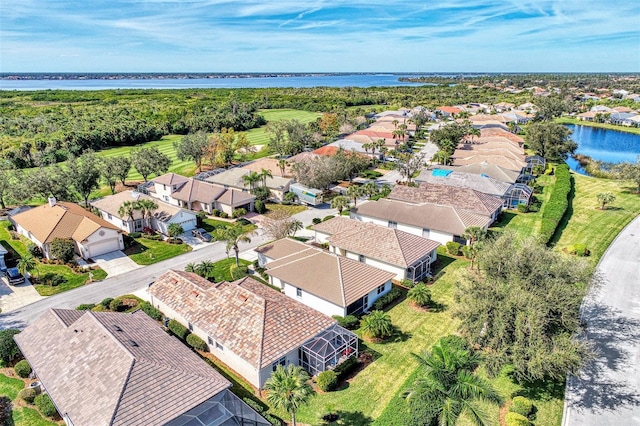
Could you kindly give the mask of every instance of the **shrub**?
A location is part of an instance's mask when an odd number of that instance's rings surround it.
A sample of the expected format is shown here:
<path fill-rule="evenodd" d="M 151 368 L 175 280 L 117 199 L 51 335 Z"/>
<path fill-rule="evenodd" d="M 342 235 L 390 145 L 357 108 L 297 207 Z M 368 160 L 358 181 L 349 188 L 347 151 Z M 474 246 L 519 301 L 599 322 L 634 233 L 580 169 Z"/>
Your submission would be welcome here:
<path fill-rule="evenodd" d="M 51 243 L 50 250 L 51 255 L 56 259 L 60 260 L 66 263 L 72 260 L 74 255 L 75 245 L 74 240 L 70 239 L 55 238 Z"/>
<path fill-rule="evenodd" d="M 139 238 L 143 235 L 142 234 L 141 232 L 133 232 L 129 233 L 129 235 L 131 238 Z"/>
<path fill-rule="evenodd" d="M 529 210 L 528 205 L 526 204 L 521 203 L 517 205 L 517 211 L 521 213 L 527 213 Z"/>
<path fill-rule="evenodd" d="M 267 210 L 266 206 L 264 202 L 260 200 L 256 200 L 254 203 L 254 209 L 256 213 L 262 214 L 266 212 Z"/>
<path fill-rule="evenodd" d="M 533 403 L 528 399 L 522 396 L 517 396 L 513 398 L 512 403 L 509 408 L 509 411 L 519 414 L 525 417 L 527 417 L 532 413 L 533 409 Z"/>
<path fill-rule="evenodd" d="M 201 226 L 203 222 L 207 215 L 205 211 L 200 211 L 196 214 L 197 224 L 199 226 Z"/>
<path fill-rule="evenodd" d="M 163 316 L 162 312 L 153 306 L 148 302 L 142 302 L 139 306 L 140 310 L 141 310 L 153 319 L 158 321 L 162 320 Z"/>
<path fill-rule="evenodd" d="M 259 413 L 263 413 L 267 411 L 268 407 L 261 403 L 257 402 L 256 401 L 252 399 L 247 397 L 243 397 L 242 400 L 250 407 L 254 410 Z"/>
<path fill-rule="evenodd" d="M 27 249 L 28 251 L 33 257 L 38 258 L 42 258 L 43 254 L 41 249 L 35 244 L 31 242 L 27 244 Z"/>
<path fill-rule="evenodd" d="M 390 315 L 380 310 L 375 310 L 361 319 L 361 327 L 363 334 L 373 338 L 385 338 L 391 336 L 393 330 L 393 326 Z"/>
<path fill-rule="evenodd" d="M 279 418 L 271 414 L 267 413 L 265 414 L 263 414 L 263 416 L 271 425 L 276 426 L 281 426 L 283 425 L 283 421 Z"/>
<path fill-rule="evenodd" d="M 378 310 L 382 310 L 386 306 L 402 296 L 402 291 L 396 287 L 393 287 L 388 293 L 380 297 L 374 304 L 374 309 Z"/>
<path fill-rule="evenodd" d="M 448 335 L 441 338 L 440 341 L 442 344 L 457 350 L 471 351 L 472 349 L 468 342 L 463 338 L 459 336 L 455 335 Z"/>
<path fill-rule="evenodd" d="M 208 351 L 208 347 L 205 341 L 196 335 L 194 334 L 188 334 L 186 337 L 186 341 L 188 345 L 197 350 L 203 351 L 204 352 Z"/>
<path fill-rule="evenodd" d="M 113 299 L 109 304 L 109 309 L 114 312 L 119 312 L 125 309 L 123 301 L 120 299 Z"/>
<path fill-rule="evenodd" d="M 106 309 L 108 309 L 110 305 L 110 303 L 115 299 L 111 298 L 105 298 L 99 303 Z"/>
<path fill-rule="evenodd" d="M 575 255 L 580 257 L 589 256 L 590 252 L 585 244 L 582 244 L 579 243 L 568 246 L 567 251 L 568 252 Z"/>
<path fill-rule="evenodd" d="M 318 217 L 314 217 L 312 220 L 313 225 L 314 224 L 318 224 L 322 222 L 322 219 Z"/>
<path fill-rule="evenodd" d="M 90 310 L 92 309 L 97 305 L 93 304 L 82 304 L 78 306 L 77 305 L 76 310 L 84 311 L 82 310 Z"/>
<path fill-rule="evenodd" d="M 320 373 L 317 378 L 317 385 L 321 390 L 326 392 L 334 390 L 336 388 L 338 381 L 338 377 L 335 371 L 328 370 Z"/>
<path fill-rule="evenodd" d="M 171 320 L 170 320 L 168 324 L 168 328 L 174 335 L 183 340 L 185 340 L 190 333 L 190 331 L 180 323 L 173 319 Z"/>
<path fill-rule="evenodd" d="M 506 426 L 530 426 L 531 424 L 528 419 L 524 416 L 514 412 L 509 412 L 506 416 L 506 423 L 505 421 Z"/>
<path fill-rule="evenodd" d="M 236 280 L 240 279 L 244 277 L 248 274 L 248 269 L 246 266 L 242 265 L 236 266 L 238 265 L 232 264 L 229 270 L 232 280 Z"/>
<path fill-rule="evenodd" d="M 409 279 L 403 279 L 401 283 L 401 285 L 407 288 L 411 288 L 415 286 L 416 283 Z"/>
<path fill-rule="evenodd" d="M 322 222 L 330 220 L 334 218 L 334 216 L 332 215 L 327 215 L 329 216 L 325 216 L 322 220 Z"/>
<path fill-rule="evenodd" d="M 63 283 L 67 281 L 65 277 L 59 274 L 53 273 L 46 273 L 45 275 L 40 277 L 39 281 L 44 285 L 56 286 Z"/>
<path fill-rule="evenodd" d="M 256 200 L 262 201 L 266 201 L 271 195 L 271 190 L 270 192 L 269 188 L 260 186 L 253 189 L 252 193 L 256 198 Z"/>
<path fill-rule="evenodd" d="M 332 370 L 337 374 L 339 378 L 344 377 L 350 373 L 354 369 L 358 366 L 359 362 L 355 356 L 351 356 L 343 362 L 334 368 L 336 369 Z"/>
<path fill-rule="evenodd" d="M 232 216 L 234 218 L 238 218 L 247 214 L 247 210 L 243 208 L 233 209 Z"/>
<path fill-rule="evenodd" d="M 170 244 L 182 244 L 185 242 L 182 239 L 178 238 L 170 238 L 166 241 Z"/>
<path fill-rule="evenodd" d="M 55 416 L 57 412 L 55 407 L 48 394 L 41 394 L 36 396 L 34 400 L 35 404 L 43 415 L 46 417 L 51 417 Z"/>
<path fill-rule="evenodd" d="M 458 254 L 460 250 L 460 244 L 456 242 L 450 241 L 446 243 L 446 250 L 448 254 L 454 255 L 458 255 Z"/>
<path fill-rule="evenodd" d="M 213 212 L 212 212 L 215 217 L 219 217 L 221 212 L 219 210 L 215 209 L 214 208 Z"/>
<path fill-rule="evenodd" d="M 0 359 L 6 363 L 10 362 L 21 357 L 21 353 L 16 343 L 13 338 L 13 336 L 20 333 L 20 330 L 14 329 L 8 329 L 0 331 Z"/>
<path fill-rule="evenodd" d="M 227 218 L 229 217 L 228 213 L 224 212 L 220 212 L 220 217 L 223 218 Z"/>
<path fill-rule="evenodd" d="M 22 390 L 18 393 L 18 397 L 30 404 L 32 404 L 36 398 L 37 394 L 36 390 L 33 388 L 26 388 Z"/>
<path fill-rule="evenodd" d="M 18 362 L 17 362 L 14 367 L 14 371 L 19 377 L 23 378 L 27 378 L 32 371 L 32 369 L 27 360 L 22 360 Z"/>
<path fill-rule="evenodd" d="M 462 246 L 461 249 L 463 256 L 467 259 L 471 259 L 472 257 L 471 250 L 472 250 L 470 246 L 464 245 L 466 246 Z"/>
<path fill-rule="evenodd" d="M 14 423 L 12 417 L 12 401 L 6 396 L 0 396 L 0 424 L 10 425 Z"/>
<path fill-rule="evenodd" d="M 553 236 L 558 225 L 565 213 L 568 207 L 568 195 L 571 190 L 572 184 L 572 179 L 570 174 L 568 165 L 563 164 L 556 167 L 556 182 L 550 195 L 548 200 L 545 204 L 542 214 L 541 239 L 544 243 L 548 243 Z"/>
<path fill-rule="evenodd" d="M 352 330 L 358 327 L 359 323 L 359 319 L 355 316 L 351 315 L 347 315 L 346 317 L 336 315 L 332 317 L 337 320 L 337 321 L 340 326 L 350 330 Z"/>
<path fill-rule="evenodd" d="M 428 289 L 424 283 L 419 283 L 408 291 L 407 296 L 411 301 L 420 306 L 429 306 L 433 303 L 431 295 L 431 291 Z"/>

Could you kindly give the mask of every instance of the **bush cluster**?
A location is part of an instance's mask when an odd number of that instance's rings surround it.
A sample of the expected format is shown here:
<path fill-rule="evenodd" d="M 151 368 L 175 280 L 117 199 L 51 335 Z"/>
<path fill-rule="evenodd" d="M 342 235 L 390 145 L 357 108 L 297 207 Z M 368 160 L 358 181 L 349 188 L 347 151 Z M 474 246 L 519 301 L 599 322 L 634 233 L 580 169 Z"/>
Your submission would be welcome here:
<path fill-rule="evenodd" d="M 22 378 L 26 378 L 30 375 L 32 371 L 31 367 L 28 362 L 28 361 L 23 359 L 15 364 L 14 368 L 14 372 L 20 377 Z"/>
<path fill-rule="evenodd" d="M 130 234 L 129 232 L 129 237 L 136 239 L 134 238 L 140 238 L 142 235 L 142 233 L 140 232 L 131 232 Z"/>
<path fill-rule="evenodd" d="M 120 299 L 113 299 L 109 304 L 109 309 L 113 312 L 119 312 L 125 310 L 125 306 L 122 300 Z"/>
<path fill-rule="evenodd" d="M 318 217 L 314 217 L 312 220 L 313 225 L 318 224 L 322 222 L 322 219 Z"/>
<path fill-rule="evenodd" d="M 589 256 L 590 252 L 585 244 L 577 243 L 571 245 L 567 247 L 567 252 L 571 254 L 573 254 L 580 257 Z"/>
<path fill-rule="evenodd" d="M 374 310 L 383 310 L 383 308 L 402 296 L 402 291 L 396 287 L 393 287 L 388 293 L 378 299 L 374 304 Z"/>
<path fill-rule="evenodd" d="M 454 255 L 458 255 L 460 250 L 460 244 L 456 242 L 450 241 L 446 243 L 446 250 L 448 254 Z"/>
<path fill-rule="evenodd" d="M 177 321 L 173 319 L 171 319 L 168 324 L 168 329 L 176 336 L 182 340 L 185 340 L 190 333 L 190 331 L 180 323 Z"/>
<path fill-rule="evenodd" d="M 35 244 L 31 242 L 27 244 L 27 249 L 28 251 L 33 257 L 38 258 L 42 258 L 43 254 L 41 249 Z"/>
<path fill-rule="evenodd" d="M 267 414 L 268 407 L 247 397 L 243 397 L 242 400 L 250 407 L 266 419 L 271 425 L 278 426 L 282 426 L 283 423 L 281 419 L 268 413 Z"/>
<path fill-rule="evenodd" d="M 237 266 L 239 265 L 231 264 L 229 270 L 232 280 L 237 280 L 242 278 L 248 275 L 248 269 L 246 266 L 242 265 Z"/>
<path fill-rule="evenodd" d="M 103 308 L 108 309 L 111 303 L 114 299 L 109 297 L 104 299 L 100 302 L 100 304 Z"/>
<path fill-rule="evenodd" d="M 516 413 L 528 418 L 532 413 L 534 408 L 533 403 L 529 399 L 522 396 L 517 396 L 513 398 L 512 403 L 509 408 L 509 411 Z"/>
<path fill-rule="evenodd" d="M 92 309 L 97 305 L 93 304 L 82 304 L 78 306 L 77 305 L 76 310 L 90 310 Z"/>
<path fill-rule="evenodd" d="M 256 213 L 260 214 L 264 214 L 267 210 L 266 206 L 264 202 L 260 200 L 256 200 L 254 203 L 254 209 Z"/>
<path fill-rule="evenodd" d="M 52 417 L 56 415 L 57 411 L 52 401 L 49 396 L 50 395 L 45 394 L 41 394 L 36 396 L 34 400 L 35 404 L 43 415 L 47 417 Z"/>
<path fill-rule="evenodd" d="M 247 214 L 247 210 L 243 208 L 233 209 L 232 216 L 234 218 L 238 218 Z"/>
<path fill-rule="evenodd" d="M 327 215 L 329 216 L 325 216 L 322 220 L 322 222 L 330 220 L 334 218 L 334 216 L 332 215 Z"/>
<path fill-rule="evenodd" d="M 557 166 L 555 171 L 556 181 L 555 185 L 546 204 L 542 213 L 541 239 L 543 243 L 548 243 L 553 236 L 559 223 L 564 215 L 568 207 L 568 197 L 572 184 L 569 169 L 569 165 L 562 164 Z"/>
<path fill-rule="evenodd" d="M 338 383 L 338 376 L 335 371 L 327 370 L 320 373 L 317 378 L 317 385 L 321 390 L 326 392 L 331 391 L 335 389 Z"/>
<path fill-rule="evenodd" d="M 339 379 L 340 379 L 347 375 L 357 367 L 359 363 L 358 358 L 352 356 L 347 359 L 336 367 L 333 371 L 337 374 Z"/>
<path fill-rule="evenodd" d="M 527 213 L 529 210 L 528 205 L 523 203 L 521 203 L 517 205 L 517 211 L 521 213 Z"/>
<path fill-rule="evenodd" d="M 359 320 L 356 316 L 352 315 L 348 315 L 344 317 L 338 315 L 334 315 L 333 318 L 337 320 L 338 324 L 342 327 L 347 329 L 352 330 L 356 329 L 359 325 Z"/>
<path fill-rule="evenodd" d="M 188 334 L 186 337 L 186 341 L 188 345 L 197 350 L 204 351 L 202 352 L 207 352 L 208 350 L 208 346 L 205 341 L 201 339 L 201 338 L 194 334 Z"/>
<path fill-rule="evenodd" d="M 36 398 L 37 394 L 36 390 L 33 388 L 26 388 L 22 390 L 18 393 L 18 397 L 30 404 L 32 404 Z"/>
<path fill-rule="evenodd" d="M 506 416 L 506 423 L 505 421 L 506 426 L 530 426 L 531 424 L 529 420 L 524 416 L 514 412 L 509 412 Z"/>
<path fill-rule="evenodd" d="M 163 319 L 163 315 L 162 312 L 153 306 L 148 302 L 144 302 L 140 303 L 139 308 L 150 317 L 155 320 L 159 321 Z"/>
<path fill-rule="evenodd" d="M 10 362 L 21 357 L 21 353 L 16 343 L 13 338 L 13 336 L 20 333 L 20 330 L 14 329 L 8 329 L 0 331 L 0 360 L 6 363 Z"/>

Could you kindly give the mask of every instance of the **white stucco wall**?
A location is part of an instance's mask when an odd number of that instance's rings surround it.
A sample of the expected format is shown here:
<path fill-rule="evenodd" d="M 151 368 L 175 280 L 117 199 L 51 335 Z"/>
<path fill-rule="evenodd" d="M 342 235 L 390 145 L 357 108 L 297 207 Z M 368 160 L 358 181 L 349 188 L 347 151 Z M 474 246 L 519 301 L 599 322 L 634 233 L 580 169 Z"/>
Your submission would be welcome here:
<path fill-rule="evenodd" d="M 392 285 L 391 280 L 385 283 L 385 285 L 384 290 L 380 293 L 378 295 L 377 288 L 371 291 L 368 295 L 368 305 L 366 308 L 367 310 L 371 310 L 374 304 L 377 300 L 379 298 L 390 292 Z"/>
<path fill-rule="evenodd" d="M 453 241 L 453 235 L 451 234 L 445 233 L 440 231 L 430 230 L 429 236 L 428 238 L 432 240 L 436 241 L 442 244 L 446 244 L 446 242 Z"/>
<path fill-rule="evenodd" d="M 449 241 L 453 241 L 453 234 L 446 233 L 442 231 L 438 231 L 431 228 L 427 238 L 438 242 L 444 244 Z M 388 221 L 380 219 L 357 214 L 351 214 L 352 219 L 353 219 L 368 223 L 374 223 L 383 226 L 388 227 Z M 400 223 L 397 224 L 397 229 L 414 235 L 423 236 L 423 228 L 411 225 Z"/>
<path fill-rule="evenodd" d="M 315 242 L 319 244 L 324 244 L 326 241 L 327 243 L 327 239 L 330 235 L 331 234 L 321 232 L 316 230 L 315 233 Z"/>
<path fill-rule="evenodd" d="M 126 232 L 133 232 L 133 230 L 129 228 L 129 223 L 102 210 L 100 210 L 101 217 L 106 221 Z"/>
<path fill-rule="evenodd" d="M 171 195 L 172 194 L 172 190 L 170 186 L 156 183 L 154 181 L 154 188 L 155 192 L 150 192 L 150 195 L 154 197 L 162 200 L 170 204 L 178 206 L 180 205 L 178 200 L 174 199 Z"/>
<path fill-rule="evenodd" d="M 336 315 L 345 316 L 346 311 L 346 307 L 342 307 L 324 299 L 314 295 L 302 289 L 302 297 L 297 297 L 297 287 L 283 281 L 276 277 L 270 276 L 270 283 L 275 286 L 284 289 L 283 293 L 292 299 L 304 304 L 326 315 L 331 316 Z"/>

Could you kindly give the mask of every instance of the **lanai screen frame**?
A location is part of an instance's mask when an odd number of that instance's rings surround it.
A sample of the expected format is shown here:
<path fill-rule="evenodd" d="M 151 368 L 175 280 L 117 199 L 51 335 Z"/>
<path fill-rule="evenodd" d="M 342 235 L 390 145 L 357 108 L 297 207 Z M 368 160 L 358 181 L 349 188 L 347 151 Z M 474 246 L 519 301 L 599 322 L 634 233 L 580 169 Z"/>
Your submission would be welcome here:
<path fill-rule="evenodd" d="M 358 338 L 356 334 L 342 327 L 336 323 L 305 343 L 299 349 L 299 364 L 314 377 L 324 371 L 332 369 L 352 356 L 358 357 Z"/>

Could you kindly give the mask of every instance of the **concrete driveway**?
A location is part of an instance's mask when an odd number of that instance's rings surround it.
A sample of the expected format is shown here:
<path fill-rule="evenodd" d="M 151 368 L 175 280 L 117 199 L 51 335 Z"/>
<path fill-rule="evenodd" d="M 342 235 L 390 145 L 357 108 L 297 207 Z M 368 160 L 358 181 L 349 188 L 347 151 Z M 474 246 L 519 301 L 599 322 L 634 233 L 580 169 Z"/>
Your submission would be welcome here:
<path fill-rule="evenodd" d="M 10 312 L 14 310 L 44 298 L 45 297 L 40 295 L 27 279 L 25 283 L 13 286 L 9 285 L 4 276 L 0 281 L 0 308 L 3 313 Z"/>
<path fill-rule="evenodd" d="M 116 251 L 108 253 L 102 255 L 93 257 L 93 259 L 110 277 L 120 275 L 141 268 L 141 265 L 137 264 L 121 251 Z"/>
<path fill-rule="evenodd" d="M 563 426 L 589 426 L 640 425 L 640 217 L 638 217 L 617 236 L 600 261 L 598 269 L 605 281 L 601 287 L 593 290 L 585 299 L 582 309 L 581 316 L 586 325 L 585 339 L 592 344 L 596 352 L 596 358 L 582 369 L 578 377 L 570 377 L 567 382 Z"/>

